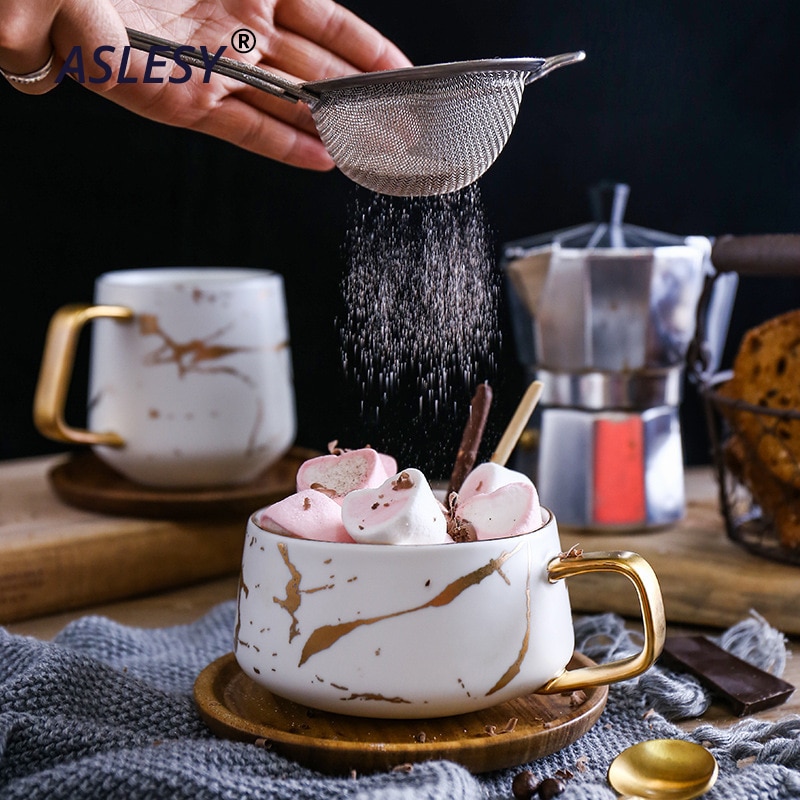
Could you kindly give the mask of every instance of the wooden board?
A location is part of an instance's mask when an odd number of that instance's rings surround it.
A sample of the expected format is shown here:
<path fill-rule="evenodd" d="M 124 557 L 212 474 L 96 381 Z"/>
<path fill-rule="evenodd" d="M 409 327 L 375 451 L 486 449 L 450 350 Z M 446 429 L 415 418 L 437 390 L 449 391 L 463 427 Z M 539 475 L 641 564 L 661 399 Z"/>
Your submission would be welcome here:
<path fill-rule="evenodd" d="M 746 618 L 752 609 L 765 617 L 770 624 L 787 634 L 800 634 L 800 566 L 773 561 L 750 553 L 727 537 L 719 508 L 716 485 L 710 468 L 687 469 L 687 515 L 677 526 L 658 531 L 631 533 L 581 533 L 561 530 L 561 539 L 565 550 L 577 543 L 585 550 L 631 550 L 643 556 L 654 568 L 662 588 L 668 622 L 726 628 Z M 638 605 L 635 592 L 628 582 L 618 576 L 593 573 L 571 579 L 568 583 L 573 612 L 615 612 L 627 617 L 638 617 Z"/>
<path fill-rule="evenodd" d="M 149 492 L 101 482 L 74 506 L 62 501 L 51 485 L 51 474 L 70 479 L 73 490 L 82 483 L 77 467 L 84 461 L 60 456 L 0 462 L 0 624 L 181 586 L 207 579 L 239 572 L 247 515 L 261 506 L 293 491 L 296 469 L 308 450 L 289 453 L 289 464 L 276 472 L 277 479 L 258 486 L 235 490 L 232 498 L 218 493 L 196 498 L 206 511 L 199 520 L 169 493 Z M 113 512 L 111 516 L 80 506 Z"/>
<path fill-rule="evenodd" d="M 384 771 L 403 764 L 443 758 L 454 761 L 477 773 L 515 766 L 557 751 L 578 739 L 595 724 L 607 702 L 608 686 L 586 689 L 580 697 L 531 694 L 481 711 L 444 718 L 405 720 L 363 718 L 312 710 L 274 695 L 257 684 L 240 669 L 232 653 L 213 662 L 198 676 L 193 693 L 202 717 L 212 731 L 222 737 L 251 742 L 262 740 L 274 751 L 323 773 L 346 775 L 352 771 L 363 772 Z M 594 663 L 581 654 L 575 654 L 570 667 L 586 666 Z"/>
<path fill-rule="evenodd" d="M 80 451 L 65 459 L 49 471 L 48 478 L 55 493 L 68 505 L 105 514 L 162 519 L 193 519 L 211 518 L 246 519 L 254 510 L 283 498 L 295 489 L 297 469 L 304 460 L 319 454 L 313 451 L 294 447 L 281 459 L 267 469 L 255 480 L 240 485 L 214 488 L 192 489 L 172 489 L 139 485 L 125 478 L 107 466 L 90 450 Z"/>

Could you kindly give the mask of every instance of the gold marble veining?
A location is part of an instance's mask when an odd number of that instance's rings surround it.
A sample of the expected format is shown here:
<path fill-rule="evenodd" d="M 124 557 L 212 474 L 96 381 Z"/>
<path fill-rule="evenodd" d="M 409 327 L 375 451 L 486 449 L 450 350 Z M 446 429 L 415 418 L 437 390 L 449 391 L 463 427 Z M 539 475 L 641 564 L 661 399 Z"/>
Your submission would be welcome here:
<path fill-rule="evenodd" d="M 237 609 L 236 622 L 234 634 L 234 650 L 236 650 L 241 642 L 244 646 L 250 646 L 240 641 L 241 621 L 241 599 L 243 594 L 245 598 L 249 597 L 249 588 L 245 582 L 241 573 L 240 572 L 239 583 L 237 594 Z"/>
<path fill-rule="evenodd" d="M 190 374 L 228 374 L 241 380 L 250 386 L 254 385 L 252 378 L 247 374 L 228 366 L 216 363 L 229 356 L 244 352 L 252 352 L 254 348 L 242 346 L 232 346 L 220 344 L 214 342 L 230 329 L 231 325 L 221 328 L 202 339 L 195 338 L 185 342 L 178 342 L 162 329 L 157 316 L 152 314 L 143 314 L 138 317 L 141 336 L 158 336 L 163 343 L 145 357 L 145 363 L 154 365 L 175 364 L 180 377 Z"/>
<path fill-rule="evenodd" d="M 487 697 L 502 689 L 510 683 L 519 673 L 530 644 L 531 618 L 531 600 L 530 585 L 531 565 L 529 559 L 528 568 L 528 574 L 525 593 L 526 599 L 526 623 L 524 636 L 518 654 L 516 658 L 496 684 L 486 693 Z"/>
<path fill-rule="evenodd" d="M 256 412 L 253 425 L 247 441 L 246 452 L 250 455 L 258 449 L 258 439 L 259 433 L 264 424 L 265 412 L 262 397 L 256 397 Z"/>
<path fill-rule="evenodd" d="M 427 608 L 447 606 L 467 589 L 480 583 L 492 574 L 497 573 L 508 583 L 507 577 L 502 573 L 502 566 L 524 546 L 521 542 L 512 551 L 502 553 L 497 559 L 490 559 L 487 564 L 453 581 L 428 602 L 411 608 L 369 618 L 359 619 L 332 625 L 321 626 L 313 631 L 304 645 L 298 666 L 301 666 L 314 655 L 329 648 L 346 635 L 363 626 L 372 625 L 385 620 L 417 612 Z"/>
<path fill-rule="evenodd" d="M 176 364 L 180 379 L 189 374 L 200 374 L 205 375 L 224 374 L 236 378 L 252 389 L 257 389 L 257 385 L 251 376 L 241 370 L 218 362 L 228 357 L 242 353 L 254 352 L 255 348 L 244 346 L 232 346 L 220 344 L 214 341 L 226 333 L 233 325 L 222 327 L 203 339 L 192 339 L 186 342 L 178 342 L 162 329 L 158 317 L 153 314 L 141 314 L 138 318 L 140 335 L 145 336 L 158 336 L 163 343 L 144 357 L 144 363 L 150 365 Z M 259 448 L 258 439 L 264 423 L 265 413 L 262 397 L 256 395 L 256 412 L 246 446 L 246 452 L 251 455 Z M 156 409 L 150 412 L 151 417 L 160 415 Z"/>
<path fill-rule="evenodd" d="M 364 692 L 362 693 L 353 693 L 346 697 L 341 698 L 342 701 L 352 701 L 356 700 L 385 702 L 391 704 L 411 704 L 413 701 L 397 696 L 393 697 L 389 697 L 376 693 Z"/>
<path fill-rule="evenodd" d="M 301 574 L 289 559 L 288 549 L 286 543 L 279 543 L 277 546 L 282 558 L 290 573 L 290 577 L 285 588 L 286 596 L 283 600 L 273 595 L 273 601 L 286 611 L 290 616 L 292 621 L 289 632 L 289 643 L 300 633 L 298 620 L 296 614 L 301 604 L 301 594 L 300 585 L 302 578 Z"/>
<path fill-rule="evenodd" d="M 299 621 L 296 614 L 300 607 L 302 599 L 302 594 L 311 594 L 334 588 L 334 584 L 327 584 L 307 589 L 301 589 L 302 575 L 290 559 L 286 543 L 280 542 L 277 546 L 285 565 L 290 573 L 290 577 L 285 587 L 286 597 L 281 599 L 274 595 L 272 601 L 288 612 L 292 620 L 289 633 L 289 643 L 300 633 Z"/>

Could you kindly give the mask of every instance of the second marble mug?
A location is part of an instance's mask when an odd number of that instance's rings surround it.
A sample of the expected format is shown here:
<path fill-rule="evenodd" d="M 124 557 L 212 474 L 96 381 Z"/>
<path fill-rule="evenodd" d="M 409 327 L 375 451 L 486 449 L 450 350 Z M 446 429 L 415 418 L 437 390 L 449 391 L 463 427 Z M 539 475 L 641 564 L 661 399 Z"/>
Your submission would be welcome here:
<path fill-rule="evenodd" d="M 159 487 L 196 488 L 242 484 L 254 479 L 287 451 L 295 438 L 296 420 L 289 340 L 282 276 L 267 270 L 235 268 L 186 268 L 123 269 L 102 274 L 96 281 L 94 303 L 62 306 L 53 316 L 48 331 L 34 404 L 34 421 L 42 434 L 55 440 L 90 445 L 102 461 L 135 483 Z M 69 426 L 63 416 L 80 331 L 87 322 L 94 321 L 91 330 L 90 379 L 87 429 Z"/>

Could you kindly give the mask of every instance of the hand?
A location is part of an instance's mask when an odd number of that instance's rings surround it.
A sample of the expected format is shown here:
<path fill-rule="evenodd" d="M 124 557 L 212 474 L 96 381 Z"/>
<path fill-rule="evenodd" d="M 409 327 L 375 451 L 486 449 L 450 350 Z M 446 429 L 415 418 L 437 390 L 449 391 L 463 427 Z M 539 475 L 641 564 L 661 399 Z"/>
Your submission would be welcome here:
<path fill-rule="evenodd" d="M 40 82 L 25 84 L 11 82 L 15 89 L 31 94 L 41 94 L 54 88 L 59 71 L 75 46 L 80 44 L 87 77 L 101 77 L 104 71 L 93 62 L 92 55 L 97 47 L 114 46 L 114 53 L 105 53 L 102 59 L 114 69 L 111 81 L 84 84 L 129 110 L 156 121 L 202 132 L 287 164 L 317 170 L 328 170 L 334 165 L 317 135 L 310 113 L 305 103 L 293 103 L 216 74 L 203 84 L 201 71 L 196 71 L 186 83 L 142 83 L 147 54 L 132 50 L 125 75 L 140 79 L 135 83 L 117 83 L 124 47 L 128 45 L 127 27 L 197 47 L 204 44 L 213 51 L 227 44 L 226 56 L 244 59 L 298 82 L 357 72 L 405 67 L 411 64 L 396 46 L 351 12 L 331 0 L 229 0 L 225 4 L 211 0 L 0 0 L 0 69 L 7 73 L 24 74 L 40 69 L 53 53 L 52 67 Z M 244 57 L 229 48 L 232 34 L 243 27 L 255 32 L 257 46 Z"/>

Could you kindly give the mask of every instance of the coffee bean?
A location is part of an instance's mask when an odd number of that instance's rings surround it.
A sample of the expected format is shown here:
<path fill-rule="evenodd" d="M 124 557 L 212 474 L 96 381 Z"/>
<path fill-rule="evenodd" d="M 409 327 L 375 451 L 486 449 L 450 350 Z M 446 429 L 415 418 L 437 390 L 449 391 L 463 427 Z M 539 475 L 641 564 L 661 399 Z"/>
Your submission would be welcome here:
<path fill-rule="evenodd" d="M 513 778 L 512 787 L 513 797 L 517 800 L 533 800 L 539 786 L 539 780 L 531 770 L 526 770 L 519 773 Z"/>
<path fill-rule="evenodd" d="M 540 800 L 551 800 L 561 794 L 562 794 L 565 789 L 565 785 L 561 780 L 554 778 L 547 778 L 540 783 L 538 787 L 538 792 Z"/>

